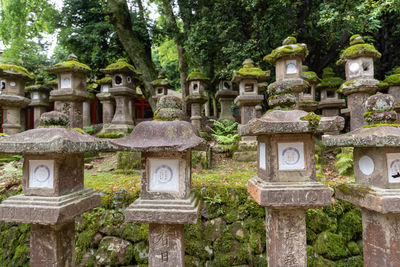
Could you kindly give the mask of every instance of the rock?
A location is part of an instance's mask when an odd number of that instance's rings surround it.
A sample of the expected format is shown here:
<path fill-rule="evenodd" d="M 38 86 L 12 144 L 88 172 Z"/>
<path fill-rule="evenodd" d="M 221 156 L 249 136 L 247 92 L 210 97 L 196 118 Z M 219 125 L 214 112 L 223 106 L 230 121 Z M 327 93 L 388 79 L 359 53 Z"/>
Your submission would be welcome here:
<path fill-rule="evenodd" d="M 103 237 L 104 236 L 100 233 L 96 233 L 94 237 L 93 238 L 93 244 L 96 246 L 98 246 Z"/>
<path fill-rule="evenodd" d="M 362 221 L 360 211 L 355 209 L 351 211 L 346 213 L 345 213 L 339 221 L 338 225 L 338 229 L 341 234 L 346 241 L 355 240 L 361 239 L 362 231 Z"/>
<path fill-rule="evenodd" d="M 83 256 L 79 264 L 77 265 L 78 267 L 93 266 L 95 262 L 95 258 L 93 254 L 89 252 L 86 252 Z"/>
<path fill-rule="evenodd" d="M 347 247 L 344 239 L 341 234 L 336 234 L 328 232 L 324 232 L 319 234 L 315 242 L 314 247 L 316 253 L 328 259 L 332 260 L 336 260 L 340 259 L 349 255 L 350 253 Z"/>
<path fill-rule="evenodd" d="M 86 163 L 84 166 L 84 168 L 88 170 L 93 169 L 93 164 Z"/>
<path fill-rule="evenodd" d="M 128 264 L 131 260 L 133 256 L 133 247 L 131 243 L 125 240 L 115 237 L 109 236 L 105 236 L 101 241 L 97 252 L 96 259 L 96 263 L 100 265 L 124 265 Z"/>
<path fill-rule="evenodd" d="M 104 172 L 109 172 L 114 170 L 114 168 L 107 168 L 102 171 Z"/>

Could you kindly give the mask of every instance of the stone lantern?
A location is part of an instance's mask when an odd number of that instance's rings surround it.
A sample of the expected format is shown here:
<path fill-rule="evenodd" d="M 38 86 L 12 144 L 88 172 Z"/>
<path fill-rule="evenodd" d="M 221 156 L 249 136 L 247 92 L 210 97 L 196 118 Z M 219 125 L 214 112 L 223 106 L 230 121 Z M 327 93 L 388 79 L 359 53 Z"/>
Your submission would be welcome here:
<path fill-rule="evenodd" d="M 26 90 L 30 92 L 31 101 L 29 105 L 33 107 L 34 109 L 34 128 L 37 128 L 39 126 L 40 120 L 41 115 L 46 112 L 46 110 L 49 105 L 49 93 L 52 89 L 52 87 L 47 85 L 43 83 L 43 78 L 37 78 L 35 84 L 26 88 Z"/>
<path fill-rule="evenodd" d="M 47 71 L 58 75 L 58 89 L 50 92 L 50 99 L 54 101 L 55 107 L 54 105 L 55 110 L 63 113 L 68 116 L 70 123 L 69 127 L 78 128 L 83 128 L 83 102 L 88 99 L 88 95 L 86 85 L 87 76 L 91 70 L 88 66 L 78 61 L 77 57 L 72 54 L 68 56 L 68 61 L 57 63 L 52 67 L 47 69 Z"/>
<path fill-rule="evenodd" d="M 189 88 L 189 95 L 185 99 L 188 105 L 191 105 L 191 121 L 192 125 L 194 125 L 196 129 L 201 130 L 201 124 L 202 118 L 201 114 L 202 110 L 202 105 L 208 101 L 208 97 L 205 92 L 206 87 L 207 87 L 209 82 L 209 78 L 202 73 L 198 71 L 194 71 L 188 75 L 187 80 Z"/>
<path fill-rule="evenodd" d="M 27 106 L 30 102 L 29 98 L 25 98 L 25 83 L 32 80 L 35 77 L 24 68 L 19 66 L 14 65 L 10 65 L 0 64 L 0 81 L 1 85 L 0 92 L 0 105 L 2 108 L 4 113 L 3 116 L 3 125 L 2 125 L 4 133 L 11 135 L 21 132 L 21 109 Z"/>
<path fill-rule="evenodd" d="M 270 75 L 270 71 L 264 71 L 254 66 L 254 62 L 250 59 L 246 59 L 243 63 L 243 67 L 233 73 L 233 82 L 239 84 L 239 95 L 235 98 L 234 102 L 240 109 L 241 122 L 242 126 L 252 119 L 260 115 L 262 109 L 260 104 L 264 100 L 264 96 L 260 94 L 259 84 L 266 82 Z M 249 136 L 243 136 L 241 141 L 239 143 L 238 151 L 233 154 L 233 159 L 240 161 L 256 161 L 256 138 Z"/>
<path fill-rule="evenodd" d="M 350 46 L 342 52 L 340 59 L 337 61 L 337 65 L 345 65 L 346 78 L 346 82 L 343 83 L 340 88 L 340 92 L 347 96 L 347 103 L 350 114 L 350 130 L 354 130 L 366 124 L 363 117 L 366 110 L 364 106 L 364 102 L 370 95 L 375 93 L 378 89 L 379 81 L 374 78 L 374 60 L 380 58 L 381 54 L 376 50 L 374 46 L 370 44 L 366 44 L 360 35 L 353 35 L 350 39 Z"/>
<path fill-rule="evenodd" d="M 46 127 L 26 131 L 12 136 L 3 137 L 0 141 L 0 152 L 10 154 L 24 154 L 24 160 L 22 182 L 23 194 L 10 197 L 0 204 L 0 220 L 8 222 L 26 223 L 31 224 L 30 245 L 30 266 L 38 267 L 49 266 L 75 266 L 74 256 L 75 246 L 75 217 L 101 204 L 100 197 L 93 189 L 84 189 L 84 152 L 106 150 L 111 149 L 111 145 L 86 134 L 82 134 L 72 129 L 64 128 L 68 123 L 68 117 L 62 113 L 54 111 L 42 114 L 41 121 L 41 126 Z"/>
<path fill-rule="evenodd" d="M 167 95 L 168 95 L 168 89 L 174 88 L 173 87 L 169 82 L 166 77 L 165 72 L 160 72 L 157 79 L 151 82 L 151 84 L 153 87 L 155 91 L 155 94 L 152 98 L 156 100 L 157 103 L 162 96 Z"/>
<path fill-rule="evenodd" d="M 364 116 L 369 125 L 342 135 L 332 136 L 323 136 L 323 141 L 326 146 L 343 147 L 353 146 L 354 170 L 355 184 L 343 184 L 336 187 L 335 197 L 354 204 L 362 208 L 364 266 L 368 267 L 377 266 L 400 266 L 399 250 L 400 238 L 399 232 L 400 226 L 400 128 L 390 125 L 396 119 L 397 113 L 393 110 L 394 98 L 389 95 L 379 93 L 369 97 L 365 103 L 367 111 Z"/>
<path fill-rule="evenodd" d="M 220 103 L 221 107 L 221 111 L 219 116 L 219 120 L 228 120 L 235 121 L 235 119 L 232 114 L 231 107 L 232 101 L 238 96 L 238 92 L 233 90 L 233 85 L 231 81 L 222 80 L 219 84 L 219 89 L 215 95 L 215 97 Z"/>
<path fill-rule="evenodd" d="M 306 233 L 305 210 L 312 208 L 320 208 L 331 205 L 332 189 L 316 181 L 314 141 L 314 134 L 327 131 L 334 131 L 342 129 L 344 125 L 344 119 L 338 116 L 326 118 L 300 110 L 294 110 L 296 99 L 291 93 L 291 87 L 288 86 L 278 94 L 282 95 L 279 103 L 268 103 L 281 109 L 270 110 L 263 117 L 250 120 L 247 124 L 239 126 L 239 134 L 247 136 L 257 136 L 258 148 L 258 176 L 248 181 L 248 192 L 257 203 L 266 208 L 267 255 L 269 266 L 307 266 L 306 243 Z"/>
<path fill-rule="evenodd" d="M 323 69 L 323 73 L 321 83 L 317 85 L 317 88 L 320 92 L 320 98 L 319 107 L 322 111 L 322 116 L 335 116 L 340 115 L 340 108 L 345 107 L 345 100 L 339 97 L 338 89 L 344 81 L 339 77 L 334 77 L 335 73 L 334 74 L 333 69 L 328 67 L 328 68 Z"/>
<path fill-rule="evenodd" d="M 309 71 L 307 66 L 303 65 L 302 68 L 303 71 L 301 77 L 305 80 L 310 84 L 310 87 L 307 87 L 305 91 L 301 92 L 299 95 L 299 109 L 302 110 L 309 112 L 313 112 L 318 109 L 318 101 L 314 100 L 316 99 L 316 87 L 321 81 L 320 79 L 315 72 L 311 71 Z"/>
<path fill-rule="evenodd" d="M 149 267 L 164 266 L 185 266 L 184 259 L 184 224 L 188 223 L 193 224 L 197 222 L 199 207 L 198 202 L 191 190 L 191 151 L 202 145 L 203 139 L 197 136 L 195 127 L 186 121 L 182 121 L 184 115 L 181 110 L 182 102 L 177 96 L 162 96 L 159 101 L 154 121 L 141 122 L 136 126 L 131 135 L 114 141 L 117 145 L 125 147 L 129 150 L 140 151 L 142 156 L 141 165 L 142 172 L 141 191 L 141 196 L 125 210 L 125 221 L 133 222 L 149 223 Z"/>
<path fill-rule="evenodd" d="M 398 67 L 394 69 L 394 74 L 391 75 L 385 78 L 384 82 L 387 83 L 388 87 L 388 93 L 393 96 L 395 101 L 394 108 L 398 115 L 397 122 L 398 123 L 400 118 L 399 113 L 400 115 L 400 67 Z"/>
<path fill-rule="evenodd" d="M 100 85 L 100 93 L 97 93 L 96 96 L 99 100 L 102 105 L 102 111 L 103 125 L 111 123 L 112 119 L 114 115 L 115 100 L 113 95 L 110 93 L 110 89 L 112 84 L 112 79 L 110 76 L 106 75 L 107 76 L 97 81 Z"/>
<path fill-rule="evenodd" d="M 102 129 L 106 132 L 119 132 L 127 133 L 131 132 L 134 126 L 132 103 L 132 99 L 136 97 L 136 87 L 140 79 L 141 74 L 135 70 L 136 69 L 124 59 L 119 59 L 117 62 L 110 65 L 101 71 L 112 76 L 112 86 L 108 91 L 114 96 L 116 103 L 116 108 L 115 113 L 110 125 Z"/>

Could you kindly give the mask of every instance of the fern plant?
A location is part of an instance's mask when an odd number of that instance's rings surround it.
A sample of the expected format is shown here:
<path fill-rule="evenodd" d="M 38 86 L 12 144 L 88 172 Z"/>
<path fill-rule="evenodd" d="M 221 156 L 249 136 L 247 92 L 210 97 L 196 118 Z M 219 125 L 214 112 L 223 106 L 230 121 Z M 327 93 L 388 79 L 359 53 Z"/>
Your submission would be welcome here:
<path fill-rule="evenodd" d="M 335 165 L 338 170 L 340 175 L 346 176 L 350 176 L 353 175 L 354 171 L 353 154 L 353 148 L 351 147 L 345 147 L 341 149 L 341 153 L 337 154 L 336 158 L 337 160 L 335 164 Z"/>
<path fill-rule="evenodd" d="M 237 128 L 238 124 L 237 122 L 233 122 L 229 120 L 223 120 L 219 121 L 215 120 L 210 120 L 212 121 L 214 125 L 214 129 L 210 127 L 209 128 L 213 133 L 211 134 L 217 143 L 216 147 L 217 147 L 221 148 L 223 152 L 228 152 L 230 153 L 234 151 L 237 147 L 240 140 L 240 135 L 239 137 Z"/>

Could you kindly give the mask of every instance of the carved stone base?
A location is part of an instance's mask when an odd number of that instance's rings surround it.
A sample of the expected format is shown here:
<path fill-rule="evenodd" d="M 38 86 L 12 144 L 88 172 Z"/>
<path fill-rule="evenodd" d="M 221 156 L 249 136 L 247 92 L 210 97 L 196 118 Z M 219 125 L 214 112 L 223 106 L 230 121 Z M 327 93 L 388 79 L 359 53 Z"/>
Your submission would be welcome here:
<path fill-rule="evenodd" d="M 400 252 L 399 248 L 400 244 L 400 214 L 381 214 L 374 211 L 363 209 L 362 214 L 363 234 L 364 266 L 369 267 L 384 266 L 391 267 L 400 266 Z"/>
<path fill-rule="evenodd" d="M 248 183 L 248 191 L 254 200 L 260 205 L 266 207 L 273 208 L 300 209 L 317 208 L 331 205 L 331 198 L 333 194 L 333 190 L 327 186 L 317 182 L 267 182 L 257 177 L 253 177 Z"/>
<path fill-rule="evenodd" d="M 75 260 L 74 254 L 75 246 L 75 223 L 73 220 L 65 223 L 49 226 L 47 225 L 31 224 L 30 247 L 30 267 L 54 267 L 75 266 Z"/>
<path fill-rule="evenodd" d="M 186 223 L 195 224 L 197 221 L 199 209 L 198 201 L 193 192 L 188 199 L 180 200 L 182 199 L 170 200 L 151 200 L 139 198 L 125 210 L 125 221 L 130 222 L 156 223 L 169 224 L 184 224 Z"/>
<path fill-rule="evenodd" d="M 267 250 L 268 266 L 279 266 L 302 267 L 306 267 L 307 265 L 306 233 L 305 210 L 274 210 L 266 208 L 266 216 Z"/>
<path fill-rule="evenodd" d="M 0 205 L 0 220 L 8 222 L 33 223 L 33 224 L 52 225 L 66 222 L 71 220 L 75 217 L 91 209 L 101 205 L 100 195 L 92 189 L 84 189 L 77 192 L 56 197 L 34 196 L 27 196 L 21 195 L 13 196 L 3 201 Z"/>
<path fill-rule="evenodd" d="M 149 224 L 149 257 L 148 262 L 150 267 L 178 267 L 185 266 L 184 257 L 184 224 Z"/>

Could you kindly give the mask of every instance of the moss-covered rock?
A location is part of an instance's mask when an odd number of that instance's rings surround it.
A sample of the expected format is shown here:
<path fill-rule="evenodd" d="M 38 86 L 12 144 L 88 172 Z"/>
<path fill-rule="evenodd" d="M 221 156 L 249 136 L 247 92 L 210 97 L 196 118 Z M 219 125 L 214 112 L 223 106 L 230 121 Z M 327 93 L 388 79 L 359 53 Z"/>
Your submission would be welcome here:
<path fill-rule="evenodd" d="M 337 227 L 337 223 L 335 219 L 331 217 L 329 217 L 327 213 L 320 209 L 310 209 L 306 211 L 306 220 L 307 230 L 309 229 L 315 232 L 316 233 L 320 233 L 324 231 L 336 232 Z"/>
<path fill-rule="evenodd" d="M 345 213 L 338 223 L 338 230 L 341 234 L 343 237 L 345 241 L 356 240 L 361 239 L 362 233 L 362 225 L 361 212 L 359 209 L 355 209 L 351 211 L 346 213 Z"/>
<path fill-rule="evenodd" d="M 96 263 L 100 265 L 125 265 L 129 263 L 134 255 L 134 251 L 133 247 L 131 243 L 125 240 L 118 238 L 110 236 L 105 236 L 100 243 L 99 248 L 96 255 Z"/>
<path fill-rule="evenodd" d="M 351 254 L 352 255 L 357 256 L 355 255 L 360 255 L 360 249 L 358 245 L 355 241 L 350 241 L 347 245 L 348 248 Z"/>
<path fill-rule="evenodd" d="M 363 259 L 362 256 L 354 256 L 356 257 L 352 257 L 345 259 L 341 259 L 343 260 L 336 261 L 336 263 L 335 267 L 363 267 L 364 265 Z"/>
<path fill-rule="evenodd" d="M 315 242 L 314 247 L 316 253 L 330 260 L 336 260 L 340 259 L 349 255 L 349 251 L 346 245 L 345 239 L 341 236 L 343 235 L 327 232 L 321 232 L 318 236 Z"/>

